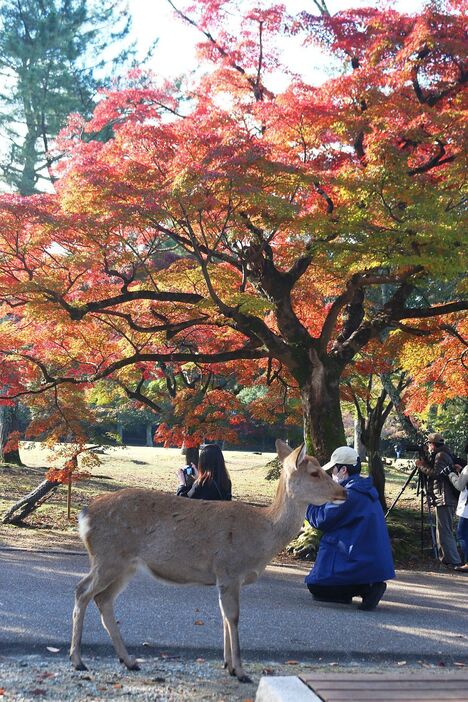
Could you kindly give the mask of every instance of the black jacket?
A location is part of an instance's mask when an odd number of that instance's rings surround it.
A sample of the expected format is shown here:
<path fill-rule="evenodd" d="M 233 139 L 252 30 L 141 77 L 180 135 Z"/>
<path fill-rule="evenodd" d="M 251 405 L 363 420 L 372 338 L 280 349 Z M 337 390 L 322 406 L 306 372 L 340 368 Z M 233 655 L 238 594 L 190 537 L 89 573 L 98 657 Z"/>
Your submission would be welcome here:
<path fill-rule="evenodd" d="M 454 462 L 453 457 L 447 448 L 443 446 L 430 456 L 430 463 L 425 463 L 419 470 L 427 476 L 427 491 L 433 505 L 438 506 L 456 505 L 458 501 L 458 492 L 453 486 L 448 477 L 442 474 L 442 470 L 447 466 L 453 466 Z"/>
<path fill-rule="evenodd" d="M 200 485 L 196 480 L 192 486 L 193 487 L 185 486 L 178 486 L 177 495 L 184 496 L 194 499 L 213 500 L 232 500 L 231 489 L 231 484 L 229 481 L 229 487 L 227 491 L 223 491 L 214 480 L 209 480 Z"/>

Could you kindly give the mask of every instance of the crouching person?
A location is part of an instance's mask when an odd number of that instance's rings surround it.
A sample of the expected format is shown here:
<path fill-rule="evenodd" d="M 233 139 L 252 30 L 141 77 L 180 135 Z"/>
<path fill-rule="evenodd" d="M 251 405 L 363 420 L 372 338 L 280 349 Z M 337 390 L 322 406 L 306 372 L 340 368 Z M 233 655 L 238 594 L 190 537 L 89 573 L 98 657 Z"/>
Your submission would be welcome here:
<path fill-rule="evenodd" d="M 332 472 L 332 478 L 347 490 L 347 500 L 341 504 L 328 503 L 321 506 L 309 505 L 306 516 L 310 524 L 323 532 L 315 564 L 305 581 L 315 600 L 350 604 L 353 597 L 361 597 L 362 601 L 358 608 L 362 610 L 374 610 L 386 590 L 386 581 L 395 577 L 391 547 L 383 511 L 371 477 L 364 478 L 360 476 L 361 464 L 357 452 L 351 447 L 340 447 L 334 451 L 329 462 L 323 468 Z"/>

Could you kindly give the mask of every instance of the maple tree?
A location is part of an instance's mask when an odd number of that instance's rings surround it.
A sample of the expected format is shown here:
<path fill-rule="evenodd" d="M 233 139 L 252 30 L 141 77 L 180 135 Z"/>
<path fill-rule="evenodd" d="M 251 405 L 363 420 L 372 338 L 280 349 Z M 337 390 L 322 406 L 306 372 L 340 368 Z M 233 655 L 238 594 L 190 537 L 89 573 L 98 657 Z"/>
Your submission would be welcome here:
<path fill-rule="evenodd" d="M 109 377 L 144 403 L 153 401 L 142 391 L 168 367 L 178 374 L 186 363 L 195 363 L 203 373 L 246 375 L 247 382 L 286 387 L 300 399 L 307 445 L 322 459 L 344 441 L 339 379 L 363 348 L 382 334 L 394 329 L 411 338 L 423 328 L 427 338 L 440 339 L 447 314 L 455 325 L 466 307 L 459 272 L 464 269 L 461 224 L 464 203 L 463 94 L 464 13 L 454 2 L 441 9 L 427 8 L 416 16 L 368 8 L 330 15 L 323 3 L 321 15 L 289 17 L 282 6 L 263 5 L 239 15 L 240 4 L 233 1 L 198 0 L 185 16 L 205 34 L 200 52 L 214 67 L 181 97 L 178 85 L 157 84 L 135 71 L 124 88 L 105 92 L 90 121 L 73 115 L 57 146 L 65 151 L 57 195 L 1 197 L 0 292 L 4 315 L 0 330 L 1 365 L 13 397 L 82 388 Z M 286 91 L 275 95 L 268 77 L 280 67 L 276 38 L 287 29 L 300 41 L 315 42 L 344 61 L 345 72 L 316 88 L 295 75 Z M 452 296 L 425 295 L 431 280 L 452 280 Z M 208 412 L 236 415 L 232 402 L 219 391 Z M 108 141 L 92 138 L 105 128 L 110 135 Z M 238 26 L 229 27 L 227 16 L 240 16 Z"/>

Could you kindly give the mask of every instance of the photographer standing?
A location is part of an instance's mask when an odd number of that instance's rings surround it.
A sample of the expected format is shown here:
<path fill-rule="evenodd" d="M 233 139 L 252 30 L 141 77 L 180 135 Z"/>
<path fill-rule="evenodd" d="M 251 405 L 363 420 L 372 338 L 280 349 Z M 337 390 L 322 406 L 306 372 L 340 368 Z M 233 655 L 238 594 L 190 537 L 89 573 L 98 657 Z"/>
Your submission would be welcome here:
<path fill-rule="evenodd" d="M 453 531 L 456 507 L 458 500 L 458 492 L 452 484 L 448 476 L 450 472 L 454 470 L 454 459 L 452 453 L 445 445 L 443 436 L 437 432 L 428 435 L 427 440 L 429 455 L 427 460 L 419 459 L 415 462 L 419 470 L 427 479 L 427 493 L 436 514 L 436 535 L 438 552 L 440 561 L 450 569 L 454 569 L 462 565 Z"/>

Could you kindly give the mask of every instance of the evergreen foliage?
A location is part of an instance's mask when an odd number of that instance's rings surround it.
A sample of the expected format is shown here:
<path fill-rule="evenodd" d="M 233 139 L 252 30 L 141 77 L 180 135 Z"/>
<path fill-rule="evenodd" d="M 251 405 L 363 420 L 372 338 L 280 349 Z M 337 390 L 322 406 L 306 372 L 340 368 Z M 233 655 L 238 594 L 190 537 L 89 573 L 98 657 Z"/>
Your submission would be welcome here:
<path fill-rule="evenodd" d="M 130 17 L 119 0 L 113 2 L 77 0 L 0 0 L 0 72 L 3 77 L 3 88 L 0 94 L 0 129 L 9 145 L 0 165 L 3 179 L 9 187 L 27 196 L 45 188 L 45 181 L 53 178 L 51 171 L 54 159 L 50 152 L 51 141 L 65 124 L 68 114 L 77 112 L 88 116 L 93 109 L 98 83 L 104 72 L 108 74 L 130 59 L 134 47 L 129 43 Z"/>

